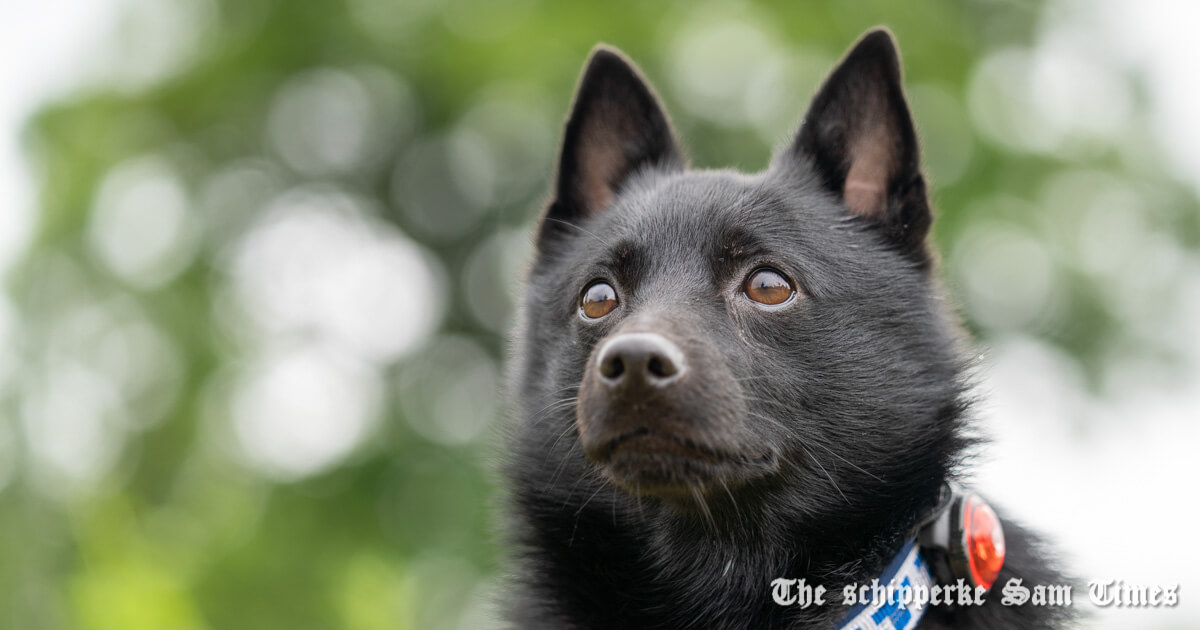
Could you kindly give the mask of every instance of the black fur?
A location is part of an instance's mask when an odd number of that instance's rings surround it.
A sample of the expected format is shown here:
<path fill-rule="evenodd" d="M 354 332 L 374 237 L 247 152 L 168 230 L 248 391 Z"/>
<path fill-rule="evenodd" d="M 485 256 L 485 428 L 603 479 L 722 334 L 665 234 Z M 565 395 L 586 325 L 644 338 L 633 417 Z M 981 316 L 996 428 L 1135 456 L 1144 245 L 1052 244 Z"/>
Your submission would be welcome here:
<path fill-rule="evenodd" d="M 924 242 L 931 219 L 913 128 L 901 87 L 898 55 L 886 30 L 866 34 L 823 86 L 793 143 L 762 174 L 686 170 L 666 116 L 638 72 L 614 50 L 598 48 L 585 70 L 565 133 L 555 194 L 539 225 L 537 255 L 529 276 L 511 371 L 516 425 L 510 443 L 509 479 L 516 571 L 509 618 L 517 628 L 827 628 L 846 612 L 840 605 L 804 609 L 775 605 L 768 585 L 776 577 L 804 578 L 839 593 L 844 584 L 875 578 L 934 504 L 944 482 L 954 478 L 968 442 L 964 435 L 966 400 L 956 330 L 944 312 Z M 596 371 L 601 344 L 631 333 L 648 333 L 678 351 L 679 375 L 617 385 Z M 996 592 L 985 606 L 930 610 L 921 628 L 1056 628 L 1069 620 L 1066 609 L 1001 606 Z M 1062 582 L 1027 532 L 1005 519 L 1009 554 L 998 584 L 1018 575 L 1028 584 Z M 796 296 L 772 308 L 750 301 L 743 288 L 748 274 L 766 266 L 794 282 Z M 593 320 L 580 315 L 580 293 L 596 279 L 611 284 L 619 301 L 613 312 Z"/>

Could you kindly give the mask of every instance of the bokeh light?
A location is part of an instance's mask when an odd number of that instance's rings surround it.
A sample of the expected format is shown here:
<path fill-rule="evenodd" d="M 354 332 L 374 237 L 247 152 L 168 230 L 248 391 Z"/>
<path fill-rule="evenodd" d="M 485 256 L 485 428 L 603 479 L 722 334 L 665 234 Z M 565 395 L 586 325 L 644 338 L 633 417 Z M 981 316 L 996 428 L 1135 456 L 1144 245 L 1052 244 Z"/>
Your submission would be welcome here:
<path fill-rule="evenodd" d="M 273 478 L 291 480 L 317 473 L 337 464 L 366 438 L 376 422 L 382 384 L 369 367 L 322 347 L 298 347 L 278 350 L 246 366 L 244 379 L 240 382 L 231 402 L 230 416 L 238 442 L 249 464 Z"/>
<path fill-rule="evenodd" d="M 369 216 L 356 198 L 335 191 L 291 190 L 268 204 L 260 221 L 245 233 L 231 255 L 231 282 L 241 308 L 266 336 L 307 335 L 333 340 L 359 357 L 387 363 L 404 354 L 436 328 L 445 297 L 435 259 L 396 228 Z"/>
<path fill-rule="evenodd" d="M 196 245 L 196 228 L 188 197 L 179 178 L 162 158 L 140 157 L 115 166 L 100 185 L 92 212 L 88 235 L 92 250 L 100 261 L 110 272 L 129 283 L 142 288 L 150 288 L 163 285 L 191 263 Z"/>

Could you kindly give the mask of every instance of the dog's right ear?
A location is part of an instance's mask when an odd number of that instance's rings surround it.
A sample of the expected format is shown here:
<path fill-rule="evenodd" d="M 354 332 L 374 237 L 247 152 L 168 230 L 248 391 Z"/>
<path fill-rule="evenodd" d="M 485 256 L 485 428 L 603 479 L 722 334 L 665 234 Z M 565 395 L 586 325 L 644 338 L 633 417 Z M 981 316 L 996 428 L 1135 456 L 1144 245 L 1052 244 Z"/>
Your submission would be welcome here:
<path fill-rule="evenodd" d="M 677 171 L 683 167 L 683 160 L 668 119 L 654 92 L 633 64 L 617 50 L 601 45 L 594 49 L 579 82 L 571 112 L 566 124 L 560 152 L 554 199 L 546 209 L 539 222 L 537 241 L 539 251 L 545 251 L 546 244 L 557 234 L 575 230 L 580 221 L 604 211 L 613 201 L 625 181 L 639 170 L 654 168 Z"/>

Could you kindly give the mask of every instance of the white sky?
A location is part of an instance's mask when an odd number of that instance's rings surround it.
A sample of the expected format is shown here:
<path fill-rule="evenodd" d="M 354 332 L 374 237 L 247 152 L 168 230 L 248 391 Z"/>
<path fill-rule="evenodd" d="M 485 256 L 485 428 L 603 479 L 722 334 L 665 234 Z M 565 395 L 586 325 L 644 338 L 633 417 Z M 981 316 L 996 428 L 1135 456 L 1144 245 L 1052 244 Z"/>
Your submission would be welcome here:
<path fill-rule="evenodd" d="M 97 70 L 90 53 L 100 49 L 116 19 L 118 0 L 90 0 L 83 2 L 68 0 L 40 0 L 36 2 L 9 0 L 4 8 L 5 20 L 0 21 L 0 127 L 0 274 L 6 272 L 27 242 L 36 204 L 36 189 L 22 156 L 19 134 L 25 121 L 38 107 L 52 97 L 79 85 L 80 80 Z"/>

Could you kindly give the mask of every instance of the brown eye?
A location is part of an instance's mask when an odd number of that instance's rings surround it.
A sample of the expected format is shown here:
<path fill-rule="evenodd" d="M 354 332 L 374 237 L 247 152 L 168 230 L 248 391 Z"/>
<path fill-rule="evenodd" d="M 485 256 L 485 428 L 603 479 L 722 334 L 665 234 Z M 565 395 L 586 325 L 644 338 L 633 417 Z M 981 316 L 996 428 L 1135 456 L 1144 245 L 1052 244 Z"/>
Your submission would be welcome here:
<path fill-rule="evenodd" d="M 747 278 L 743 287 L 744 294 L 753 301 L 766 305 L 779 305 L 789 300 L 796 293 L 791 284 L 781 273 L 769 268 L 761 268 L 752 272 Z"/>
<path fill-rule="evenodd" d="M 596 281 L 587 287 L 580 296 L 580 311 L 586 318 L 595 319 L 602 317 L 614 310 L 617 305 L 617 298 L 614 288 L 608 283 L 601 281 Z"/>

